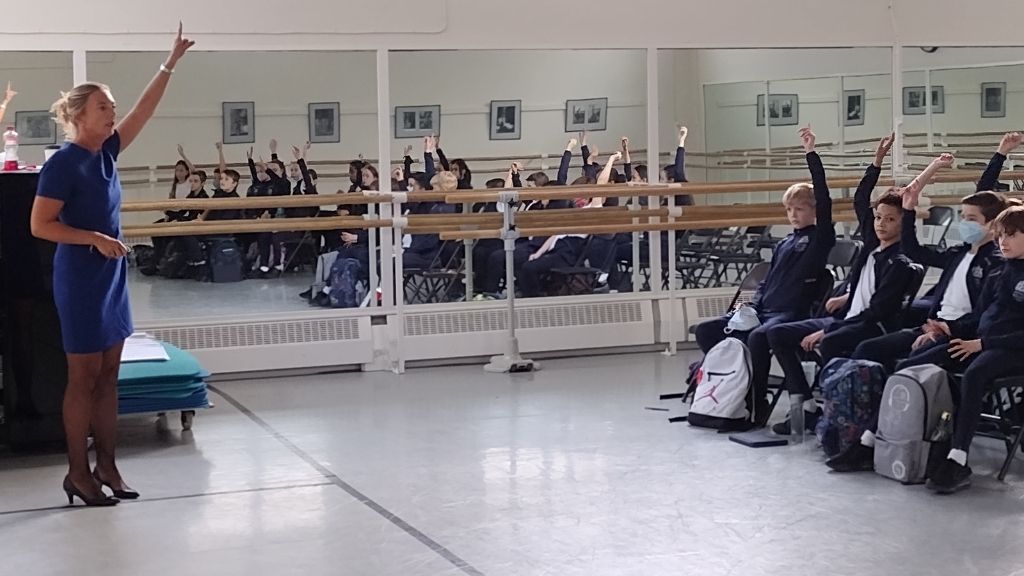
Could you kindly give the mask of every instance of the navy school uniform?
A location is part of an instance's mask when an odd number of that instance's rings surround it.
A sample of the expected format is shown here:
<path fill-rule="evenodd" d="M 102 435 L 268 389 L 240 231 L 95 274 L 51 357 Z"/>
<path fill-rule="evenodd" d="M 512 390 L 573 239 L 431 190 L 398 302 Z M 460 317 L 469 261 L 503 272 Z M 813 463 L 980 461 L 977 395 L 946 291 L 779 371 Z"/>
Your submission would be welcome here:
<path fill-rule="evenodd" d="M 575 234 L 557 236 L 557 240 L 550 250 L 535 260 L 530 261 L 527 253 L 527 260 L 522 266 L 517 276 L 521 292 L 527 297 L 541 296 L 541 276 L 549 272 L 554 268 L 575 266 L 586 243 L 586 235 Z"/>
<path fill-rule="evenodd" d="M 183 238 L 185 245 L 185 251 L 189 262 L 196 263 L 202 262 L 205 258 L 203 254 L 201 242 L 205 237 L 188 236 Z M 242 219 L 242 211 L 235 209 L 230 209 L 226 210 L 207 210 L 206 222 L 212 221 L 235 220 Z M 226 192 L 218 188 L 214 188 L 211 199 L 234 198 L 240 198 L 237 190 Z M 197 211 L 200 215 L 205 211 Z"/>
<path fill-rule="evenodd" d="M 768 334 L 769 344 L 784 370 L 786 387 L 791 393 L 809 396 L 810 390 L 800 363 L 800 344 L 803 338 L 819 330 L 825 330 L 825 336 L 821 343 L 820 352 L 824 364 L 836 357 L 849 357 L 860 342 L 897 330 L 901 327 L 901 316 L 906 287 L 913 275 L 912 263 L 902 254 L 899 242 L 879 251 L 880 243 L 874 229 L 874 217 L 870 197 L 881 172 L 880 168 L 870 165 L 853 198 L 864 247 L 852 269 L 849 284 L 850 288 L 848 302 L 836 317 L 819 318 L 784 324 L 772 328 Z M 867 305 L 855 314 L 850 314 L 856 302 L 861 277 L 867 272 L 869 265 L 874 278 L 873 291 Z"/>
<path fill-rule="evenodd" d="M 167 254 L 168 249 L 171 242 L 178 241 L 186 245 L 186 252 L 194 236 L 184 236 L 182 237 L 155 237 L 152 239 L 154 251 L 158 258 L 162 257 Z M 182 211 L 169 211 L 165 212 L 165 222 L 186 222 L 193 221 L 199 218 L 203 211 L 201 210 L 184 210 Z M 201 189 L 197 192 L 190 191 L 185 199 L 208 199 L 209 196 L 205 189 Z"/>
<path fill-rule="evenodd" d="M 973 322 L 968 321 L 961 323 L 961 340 L 982 339 L 982 350 L 963 361 L 950 358 L 948 343 L 937 344 L 899 364 L 897 369 L 926 364 L 934 364 L 953 371 L 964 371 L 960 388 L 960 398 L 954 430 L 953 448 L 968 451 L 980 419 L 983 399 L 993 381 L 999 378 L 1021 374 L 1024 369 L 1024 260 L 1008 260 L 1000 269 L 993 271 L 987 281 L 979 305 L 981 313 Z"/>
<path fill-rule="evenodd" d="M 928 267 L 937 267 L 943 270 L 938 283 L 929 293 L 930 297 L 926 319 L 946 321 L 953 338 L 962 338 L 965 333 L 964 327 L 975 327 L 984 308 L 979 305 L 986 281 L 993 272 L 1002 270 L 1004 262 L 994 241 L 980 247 L 975 255 L 970 254 L 971 245 L 965 244 L 942 251 L 920 245 L 916 233 L 916 215 L 914 211 L 904 211 L 901 241 L 903 253 L 913 261 Z M 930 347 L 947 345 L 949 338 L 943 337 L 932 344 L 912 352 L 911 347 L 922 332 L 918 327 L 899 331 L 862 343 L 854 352 L 853 358 L 873 360 L 882 364 L 891 370 L 900 358 L 931 354 Z M 957 270 L 965 258 L 970 258 L 966 279 L 966 287 L 972 311 L 958 318 L 939 318 L 943 303 Z M 976 186 L 976 192 L 991 191 L 998 187 L 998 178 L 1007 157 L 997 152 L 992 157 Z"/>
<path fill-rule="evenodd" d="M 437 257 L 442 247 L 442 243 L 438 234 L 414 234 L 411 238 L 411 245 L 403 251 L 403 269 L 429 269 Z M 454 213 L 453 206 L 438 202 L 419 202 L 414 206 L 410 205 L 410 213 L 417 214 L 433 214 Z"/>
<path fill-rule="evenodd" d="M 474 281 L 474 286 L 479 287 L 489 283 L 487 276 L 489 275 L 488 264 L 493 254 L 498 253 L 503 253 L 503 241 L 499 239 L 477 239 L 474 244 L 472 250 Z M 489 203 L 478 203 L 473 206 L 474 213 L 498 213 L 497 203 Z M 517 188 L 522 188 L 521 176 L 516 172 L 512 177 L 512 187 Z"/>
<path fill-rule="evenodd" d="M 811 173 L 816 205 L 816 224 L 794 231 L 774 248 L 769 272 L 756 291 L 752 304 L 757 311 L 762 326 L 748 333 L 733 332 L 733 336 L 745 339 L 751 353 L 753 369 L 752 384 L 762 399 L 766 387 L 771 357 L 767 334 L 770 328 L 807 317 L 817 291 L 818 281 L 826 266 L 828 255 L 835 242 L 835 231 L 832 216 L 832 205 L 824 168 L 817 153 L 811 152 L 805 156 Z M 704 354 L 726 337 L 723 331 L 729 321 L 728 316 L 699 324 L 696 330 L 696 339 Z M 867 190 L 869 194 L 875 183 L 871 181 Z"/>
<path fill-rule="evenodd" d="M 493 252 L 488 256 L 486 264 L 486 272 L 480 285 L 480 291 L 484 293 L 496 293 L 501 282 L 505 277 L 505 253 L 503 245 L 501 249 Z M 516 242 L 513 254 L 514 274 L 516 278 L 520 278 L 522 268 L 528 261 L 530 255 L 537 251 L 547 240 L 548 236 L 520 237 Z M 568 200 L 552 200 L 546 205 L 541 201 L 533 201 L 523 207 L 523 211 L 570 208 L 572 202 Z"/>
<path fill-rule="evenodd" d="M 318 195 L 316 187 L 312 182 L 307 165 L 303 159 L 299 159 L 298 164 L 301 174 L 301 180 L 295 183 L 291 189 L 290 194 L 295 196 L 308 195 Z M 289 218 L 302 217 L 311 217 L 315 216 L 319 210 L 317 206 L 309 207 L 284 208 L 284 216 Z"/>
<path fill-rule="evenodd" d="M 488 256 L 486 264 L 486 273 L 480 283 L 480 291 L 484 293 L 497 293 L 501 280 L 505 278 L 505 258 L 503 246 L 501 250 L 494 251 Z M 542 246 L 547 239 L 546 235 L 526 238 L 519 238 L 516 242 L 513 257 L 515 277 L 519 277 L 522 266 L 528 261 L 529 256 Z M 549 209 L 572 208 L 572 200 L 552 200 L 546 204 L 541 201 L 532 201 L 520 209 L 526 211 Z M 551 185 L 562 186 L 566 185 L 572 154 L 566 150 L 562 156 L 555 180 Z"/>

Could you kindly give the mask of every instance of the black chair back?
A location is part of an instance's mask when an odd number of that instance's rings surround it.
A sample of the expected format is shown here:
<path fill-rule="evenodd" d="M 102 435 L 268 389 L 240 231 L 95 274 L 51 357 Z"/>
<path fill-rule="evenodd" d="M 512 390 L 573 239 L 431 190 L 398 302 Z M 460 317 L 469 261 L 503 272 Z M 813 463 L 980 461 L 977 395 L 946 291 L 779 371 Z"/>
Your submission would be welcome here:
<path fill-rule="evenodd" d="M 809 318 L 814 318 L 826 316 L 825 304 L 832 295 L 836 283 L 836 279 L 834 273 L 826 267 L 822 271 L 816 284 L 815 289 L 815 296 L 809 311 Z"/>
<path fill-rule="evenodd" d="M 766 277 L 770 268 L 770 262 L 760 262 L 753 267 L 747 274 L 740 283 L 728 308 L 724 313 L 727 313 L 733 309 L 744 291 L 756 291 L 759 285 Z"/>
<path fill-rule="evenodd" d="M 926 271 L 925 267 L 916 263 L 911 264 L 912 273 L 911 277 L 908 281 L 904 294 L 903 310 L 901 314 L 906 315 L 922 285 L 925 277 Z"/>
<path fill-rule="evenodd" d="M 931 245 L 944 249 L 946 246 L 946 236 L 953 221 L 955 216 L 955 210 L 949 206 L 931 206 L 929 209 L 929 216 L 923 221 L 923 225 L 942 229 L 939 238 Z"/>
<path fill-rule="evenodd" d="M 827 265 L 831 268 L 833 272 L 837 272 L 837 268 L 849 268 L 856 260 L 863 246 L 862 242 L 858 240 L 852 240 L 843 238 L 839 238 L 831 250 L 827 260 Z"/>

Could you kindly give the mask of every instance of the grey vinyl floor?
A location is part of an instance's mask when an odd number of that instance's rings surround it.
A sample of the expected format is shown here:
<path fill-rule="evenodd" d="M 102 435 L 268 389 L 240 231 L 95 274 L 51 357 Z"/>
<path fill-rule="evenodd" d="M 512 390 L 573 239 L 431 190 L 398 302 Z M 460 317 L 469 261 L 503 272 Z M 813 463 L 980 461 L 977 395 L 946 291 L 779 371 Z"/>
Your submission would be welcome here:
<path fill-rule="evenodd" d="M 677 402 L 657 402 L 657 394 L 678 389 L 691 352 L 670 358 L 655 353 L 550 361 L 535 375 L 487 375 L 477 366 L 412 370 L 401 376 L 386 373 L 344 374 L 218 383 L 211 395 L 217 407 L 198 415 L 192 432 L 182 432 L 174 416 L 162 425 L 144 416 L 121 420 L 121 470 L 144 498 L 109 509 L 66 508 L 60 486 L 65 467 L 61 456 L 0 456 L 0 573 L 15 575 L 85 574 L 180 575 L 212 574 L 507 575 L 687 575 L 1024 574 L 1024 464 L 1016 464 L 1005 484 L 993 478 L 1003 453 L 1000 445 L 979 440 L 971 452 L 975 486 L 952 497 L 935 496 L 920 486 L 906 487 L 873 474 L 829 474 L 813 444 L 754 450 L 731 443 L 724 436 L 665 421 L 681 408 Z"/>

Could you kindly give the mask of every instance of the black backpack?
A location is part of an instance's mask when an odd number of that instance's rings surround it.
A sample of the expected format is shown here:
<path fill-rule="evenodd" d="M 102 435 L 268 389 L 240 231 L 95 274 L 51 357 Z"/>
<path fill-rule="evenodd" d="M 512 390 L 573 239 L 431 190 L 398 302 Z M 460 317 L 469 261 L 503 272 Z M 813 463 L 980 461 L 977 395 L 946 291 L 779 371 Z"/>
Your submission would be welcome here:
<path fill-rule="evenodd" d="M 215 283 L 234 282 L 243 281 L 243 258 L 237 245 L 232 238 L 214 238 L 209 241 L 208 248 L 208 258 L 210 270 L 210 279 Z"/>

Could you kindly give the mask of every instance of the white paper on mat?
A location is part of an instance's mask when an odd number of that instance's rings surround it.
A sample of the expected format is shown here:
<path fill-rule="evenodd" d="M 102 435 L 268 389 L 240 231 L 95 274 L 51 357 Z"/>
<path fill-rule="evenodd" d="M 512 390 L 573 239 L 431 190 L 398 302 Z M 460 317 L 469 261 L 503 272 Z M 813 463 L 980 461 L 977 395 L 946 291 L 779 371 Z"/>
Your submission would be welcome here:
<path fill-rule="evenodd" d="M 165 349 L 160 341 L 145 333 L 135 333 L 126 340 L 122 351 L 121 360 L 122 363 L 130 362 L 153 361 L 167 361 L 170 359 Z"/>

